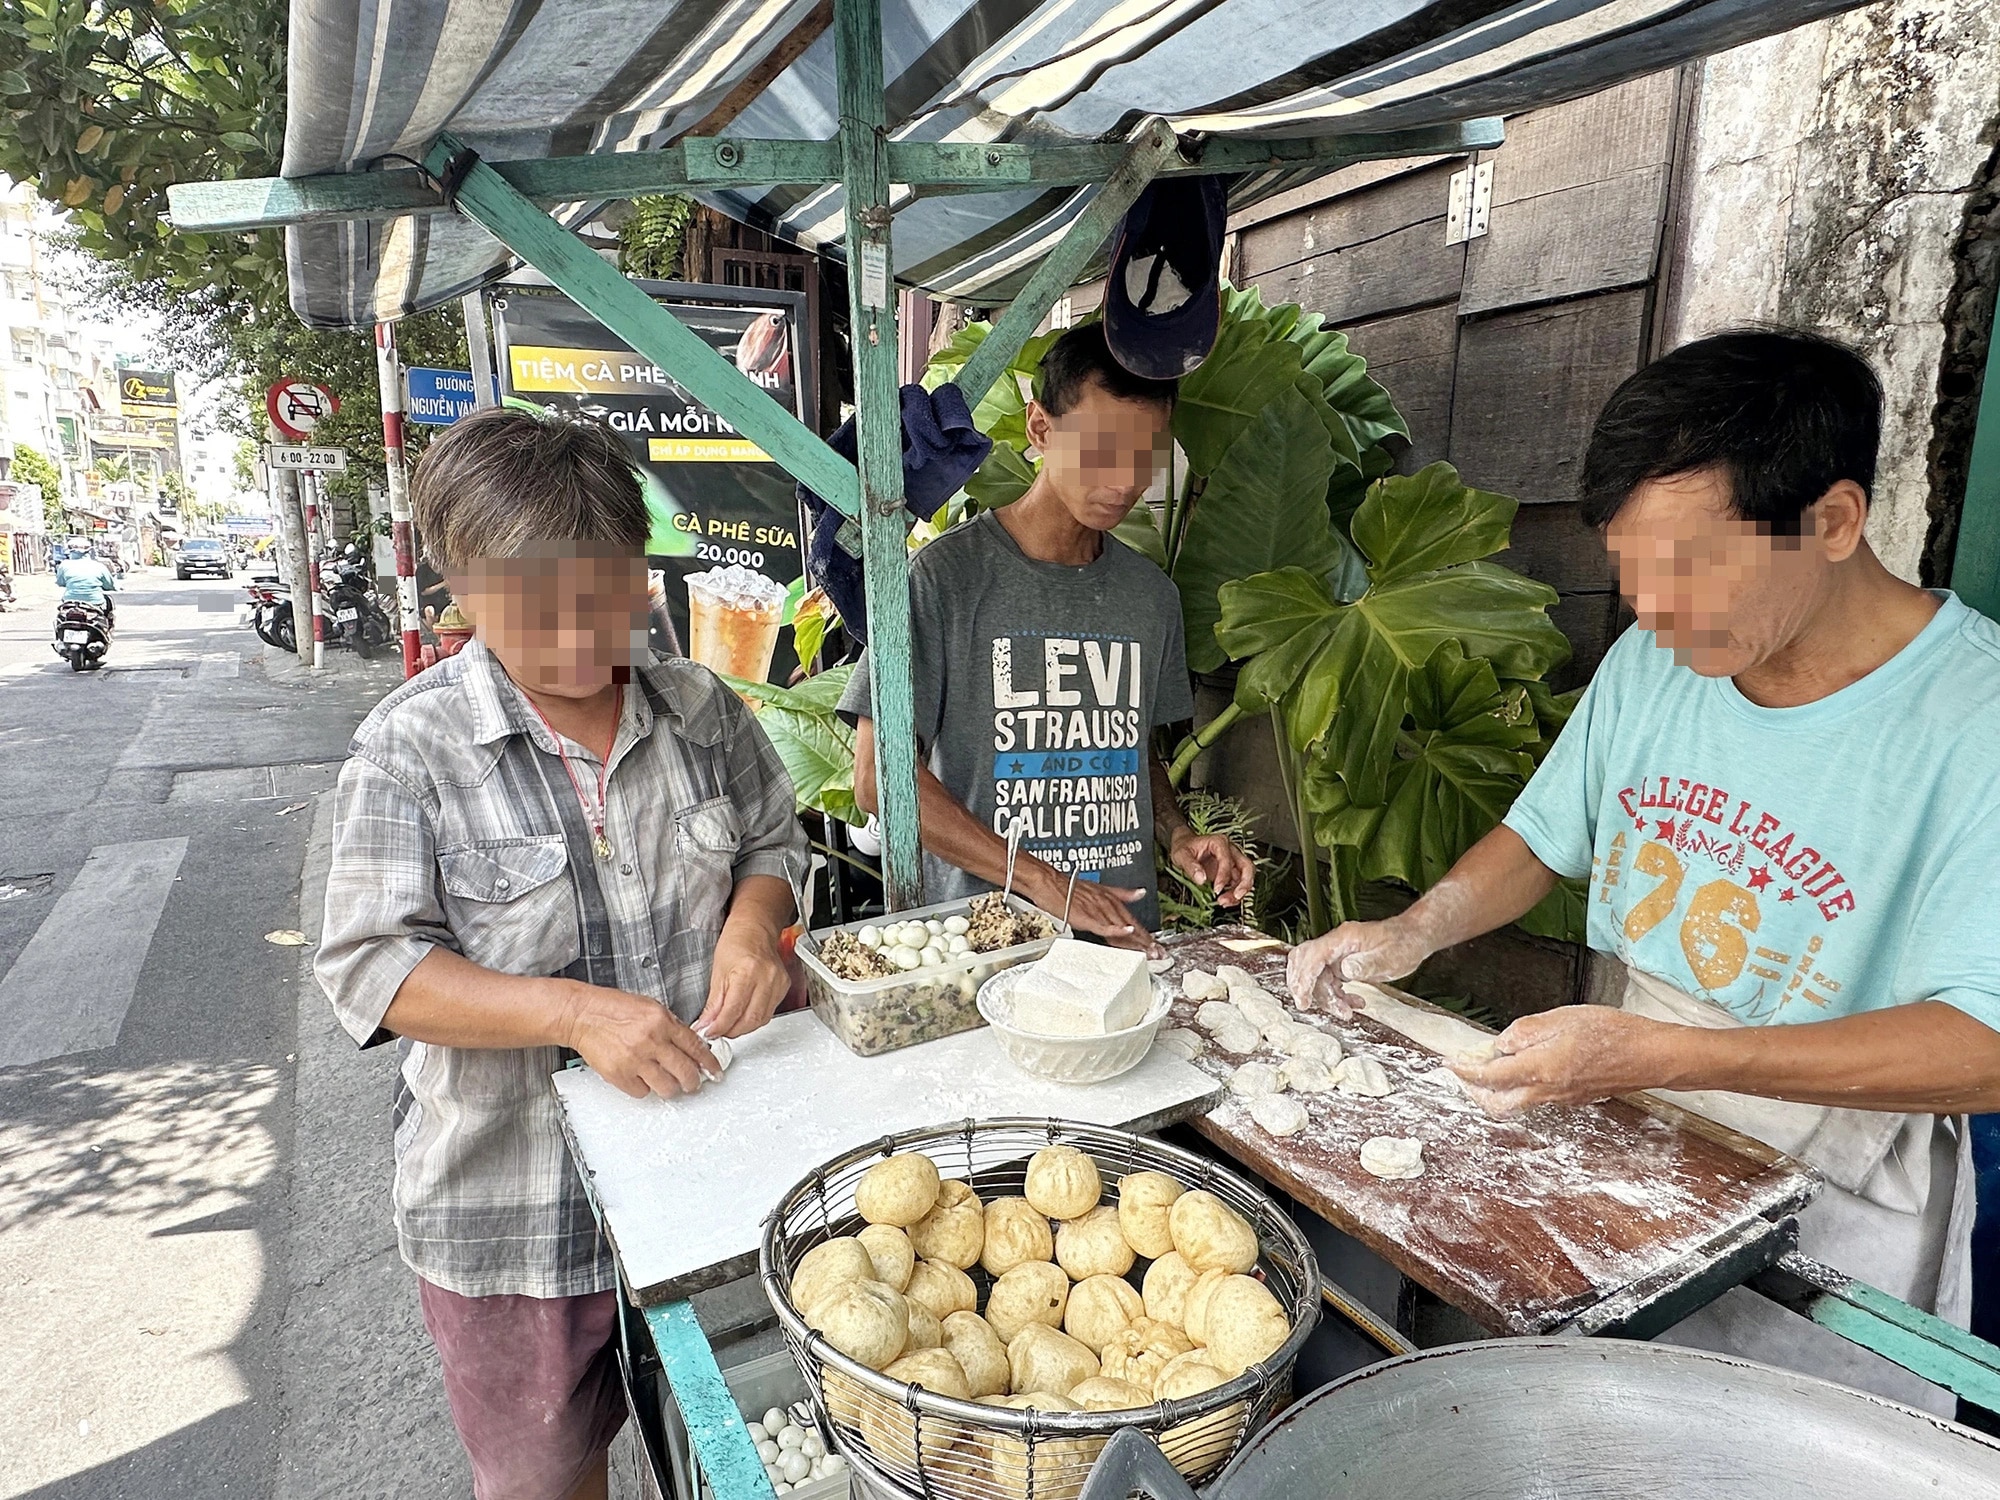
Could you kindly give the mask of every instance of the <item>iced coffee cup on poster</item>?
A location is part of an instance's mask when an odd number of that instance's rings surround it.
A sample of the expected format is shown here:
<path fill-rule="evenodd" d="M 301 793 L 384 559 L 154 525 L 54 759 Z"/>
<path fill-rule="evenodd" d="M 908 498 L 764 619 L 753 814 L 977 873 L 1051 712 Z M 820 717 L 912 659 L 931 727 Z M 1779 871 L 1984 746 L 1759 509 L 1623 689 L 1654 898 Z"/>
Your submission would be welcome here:
<path fill-rule="evenodd" d="M 787 593 L 783 584 L 738 563 L 686 576 L 690 619 L 690 658 L 721 674 L 754 682 L 768 679 Z"/>

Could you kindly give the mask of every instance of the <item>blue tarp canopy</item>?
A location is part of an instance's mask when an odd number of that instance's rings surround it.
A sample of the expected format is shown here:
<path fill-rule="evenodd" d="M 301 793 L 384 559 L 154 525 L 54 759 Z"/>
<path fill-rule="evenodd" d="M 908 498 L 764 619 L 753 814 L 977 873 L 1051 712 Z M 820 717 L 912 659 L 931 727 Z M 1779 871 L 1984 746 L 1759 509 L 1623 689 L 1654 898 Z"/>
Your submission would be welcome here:
<path fill-rule="evenodd" d="M 1240 137 L 1369 134 L 1516 112 L 1577 96 L 1851 7 L 1857 0 L 1524 0 L 887 0 L 882 17 L 887 113 L 893 138 L 919 141 L 1069 143 L 1122 139 L 1144 116 L 1162 115 L 1181 131 Z M 831 140 L 838 128 L 829 0 L 292 0 L 285 177 L 357 171 L 416 158 L 447 129 L 492 160 L 655 150 L 691 133 L 774 139 Z M 470 220 L 441 215 L 295 226 L 288 231 L 293 306 L 309 325 L 356 327 L 443 303 L 510 269 L 508 252 Z M 901 283 L 976 306 L 1006 302 L 1096 189 L 1057 187 L 896 197 L 894 270 Z M 710 194 L 714 207 L 811 250 L 841 252 L 842 189 L 815 185 Z M 1237 207 L 1298 182 L 1298 173 L 1258 172 L 1232 185 Z M 557 212 L 571 226 L 587 221 L 602 205 L 577 202 Z"/>

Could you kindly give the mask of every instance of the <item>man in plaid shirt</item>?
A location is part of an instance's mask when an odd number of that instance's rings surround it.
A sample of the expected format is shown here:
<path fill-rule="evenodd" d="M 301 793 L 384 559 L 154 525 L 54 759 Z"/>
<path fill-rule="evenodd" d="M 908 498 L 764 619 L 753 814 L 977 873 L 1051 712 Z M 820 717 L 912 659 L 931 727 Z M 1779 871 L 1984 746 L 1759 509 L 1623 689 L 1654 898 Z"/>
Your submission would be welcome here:
<path fill-rule="evenodd" d="M 477 629 L 474 642 L 388 696 L 360 727 L 341 775 L 318 976 L 345 1027 L 364 1047 L 397 1038 L 404 1054 L 396 1111 L 395 1215 L 401 1253 L 413 1270 L 479 1500 L 565 1500 L 606 1494 L 605 1452 L 625 1416 L 617 1374 L 614 1271 L 558 1129 L 550 1074 L 576 1055 L 632 1096 L 693 1091 L 720 1072 L 707 1040 L 745 1034 L 768 1022 L 789 985 L 778 947 L 806 861 L 785 768 L 739 699 L 704 668 L 646 653 L 648 517 L 637 476 L 603 427 L 495 408 L 466 417 L 433 442 L 415 475 L 413 501 L 427 549 Z"/>

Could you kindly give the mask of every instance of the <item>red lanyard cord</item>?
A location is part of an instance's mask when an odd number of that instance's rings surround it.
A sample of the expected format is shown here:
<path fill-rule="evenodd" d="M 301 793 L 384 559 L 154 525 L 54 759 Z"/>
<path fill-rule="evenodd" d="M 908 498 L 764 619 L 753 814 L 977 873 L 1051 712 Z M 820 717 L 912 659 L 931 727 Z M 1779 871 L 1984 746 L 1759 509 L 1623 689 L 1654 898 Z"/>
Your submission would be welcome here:
<path fill-rule="evenodd" d="M 564 737 L 556 731 L 538 705 L 524 694 L 530 706 L 555 741 L 561 763 L 594 835 L 593 850 L 598 859 L 608 859 L 613 852 L 606 831 L 609 764 L 615 750 L 618 729 L 622 722 L 622 684 L 616 686 L 614 721 L 610 739 L 600 765 L 597 802 L 594 812 L 564 748 Z"/>

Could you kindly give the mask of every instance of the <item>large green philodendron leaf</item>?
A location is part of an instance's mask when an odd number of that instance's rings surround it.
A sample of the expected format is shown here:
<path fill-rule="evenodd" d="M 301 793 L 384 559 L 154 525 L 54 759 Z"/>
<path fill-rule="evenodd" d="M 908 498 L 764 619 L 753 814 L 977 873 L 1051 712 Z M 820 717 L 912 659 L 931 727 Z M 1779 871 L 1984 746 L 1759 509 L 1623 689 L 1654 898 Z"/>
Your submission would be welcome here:
<path fill-rule="evenodd" d="M 1249 712 L 1267 708 L 1291 690 L 1333 630 L 1339 612 L 1323 578 L 1292 566 L 1222 583 L 1218 591 L 1220 611 L 1214 634 L 1230 658 L 1245 662 L 1238 679 L 1237 701 Z"/>
<path fill-rule="evenodd" d="M 1368 558 L 1370 580 L 1377 586 L 1482 558 L 1506 548 L 1518 502 L 1508 497 L 1463 486 L 1451 464 L 1436 461 L 1410 476 L 1386 475 L 1373 486 L 1351 520 L 1351 538 Z"/>
<path fill-rule="evenodd" d="M 1196 370 L 1182 379 L 1173 420 L 1173 433 L 1195 475 L 1211 475 L 1237 438 L 1271 402 L 1298 385 L 1303 369 L 1298 347 L 1273 336 L 1266 320 L 1252 317 L 1224 317 L 1213 350 Z"/>
<path fill-rule="evenodd" d="M 1329 754 L 1357 802 L 1370 805 L 1385 801 L 1393 746 L 1410 701 L 1410 677 L 1447 641 L 1457 642 L 1467 654 L 1487 658 L 1496 672 L 1519 678 L 1540 676 L 1568 656 L 1569 645 L 1544 612 L 1557 599 L 1554 590 L 1491 563 L 1476 562 L 1375 587 L 1344 611 L 1324 653 L 1300 688 L 1301 697 L 1314 690 L 1313 677 L 1331 673 L 1340 685 L 1319 695 L 1335 705 L 1327 722 L 1301 718 L 1293 722 L 1294 742 L 1300 749 L 1323 732 Z"/>
<path fill-rule="evenodd" d="M 1362 851 L 1358 870 L 1363 879 L 1395 879 L 1421 891 L 1438 881 L 1464 851 L 1497 824 L 1526 782 L 1534 761 L 1520 747 L 1537 734 L 1525 696 L 1517 687 L 1502 687 L 1487 661 L 1467 658 L 1455 642 L 1446 642 L 1409 680 L 1411 730 L 1402 735 L 1386 778 L 1387 798 L 1381 805 L 1358 804 L 1343 780 L 1329 772 L 1330 761 L 1320 760 L 1304 793 L 1325 842 L 1352 844 Z"/>
<path fill-rule="evenodd" d="M 1325 328 L 1320 313 L 1306 313 L 1295 303 L 1265 309 L 1258 289 L 1227 286 L 1224 293 L 1224 316 L 1262 318 L 1273 334 L 1299 346 L 1303 368 L 1319 380 L 1328 405 L 1343 419 L 1356 449 L 1364 451 L 1392 433 L 1408 438 L 1408 425 L 1397 410 L 1388 391 L 1366 374 L 1366 359 L 1350 350 L 1345 333 Z"/>
<path fill-rule="evenodd" d="M 855 668 L 849 664 L 820 673 L 791 688 L 724 677 L 725 682 L 752 701 L 758 722 L 792 778 L 796 803 L 859 827 L 867 821 L 854 798 L 854 732 L 834 711 Z"/>
<path fill-rule="evenodd" d="M 1307 394 L 1295 389 L 1281 392 L 1243 430 L 1217 465 L 1194 507 L 1172 577 L 1182 597 L 1188 665 L 1194 671 L 1214 672 L 1228 659 L 1214 632 L 1221 612 L 1217 591 L 1223 584 L 1290 565 L 1321 575 L 1335 570 L 1343 558 L 1323 498 L 1335 455 L 1322 422 Z"/>
<path fill-rule="evenodd" d="M 1135 504 L 1124 520 L 1113 529 L 1112 535 L 1143 555 L 1164 571 L 1167 564 L 1164 542 L 1151 510 L 1144 501 Z"/>
<path fill-rule="evenodd" d="M 1019 499 L 1033 483 L 1039 467 L 1022 449 L 997 440 L 992 451 L 964 486 L 967 496 L 981 509 L 998 509 Z"/>

